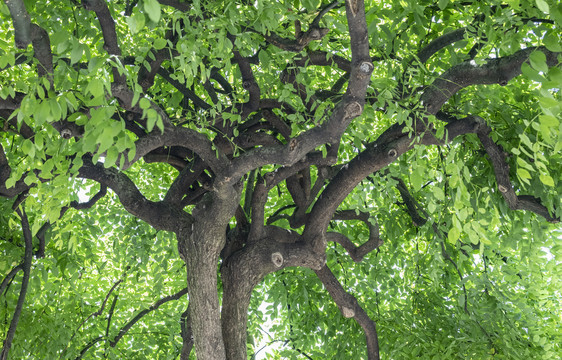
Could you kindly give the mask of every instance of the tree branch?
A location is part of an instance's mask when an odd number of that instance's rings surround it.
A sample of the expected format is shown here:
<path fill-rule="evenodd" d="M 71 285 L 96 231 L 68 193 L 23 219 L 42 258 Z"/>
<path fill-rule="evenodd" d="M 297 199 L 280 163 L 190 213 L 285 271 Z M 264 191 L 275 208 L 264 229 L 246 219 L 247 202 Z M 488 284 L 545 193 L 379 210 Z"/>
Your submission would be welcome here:
<path fill-rule="evenodd" d="M 35 24 L 31 25 L 32 42 L 34 50 L 34 55 L 39 62 L 39 66 L 37 68 L 38 75 L 41 77 L 46 76 L 50 83 L 52 88 L 53 84 L 53 58 L 50 46 L 50 41 L 48 33 L 42 28 Z"/>
<path fill-rule="evenodd" d="M 10 12 L 12 19 L 15 32 L 14 38 L 16 47 L 20 49 L 24 49 L 30 44 L 32 40 L 31 29 L 31 22 L 29 14 L 26 9 L 23 0 L 4 0 Z"/>
<path fill-rule="evenodd" d="M 84 319 L 76 329 L 69 340 L 68 343 L 61 353 L 59 359 L 63 359 L 64 355 L 70 344 L 78 332 L 85 323 L 90 319 L 94 317 L 96 317 L 102 314 L 109 298 L 112 293 L 123 280 L 119 278 L 113 285 L 110 289 L 102 303 L 102 304 L 99 309 L 91 314 L 85 319 Z"/>
<path fill-rule="evenodd" d="M 292 165 L 318 146 L 325 143 L 334 143 L 338 142 L 342 134 L 353 119 L 362 114 L 367 87 L 370 82 L 370 76 L 374 68 L 369 53 L 368 34 L 363 0 L 351 0 L 346 2 L 348 24 L 351 40 L 352 61 L 351 59 L 352 68 L 347 90 L 342 100 L 335 108 L 330 118 L 320 125 L 294 138 L 285 145 L 259 148 L 248 151 L 232 161 L 226 173 L 230 181 L 236 181 L 250 170 L 269 164 Z"/>
<path fill-rule="evenodd" d="M 404 134 L 399 130 L 401 126 L 392 126 L 373 142 L 366 145 L 366 149 L 342 168 L 326 188 L 311 210 L 303 235 L 306 241 L 312 241 L 316 243 L 315 248 L 324 250 L 326 245 L 325 230 L 339 205 L 361 180 L 375 172 L 380 170 L 396 160 L 401 155 L 413 147 L 414 143 L 408 134 Z M 448 135 L 447 141 L 451 141 L 457 136 L 468 133 L 476 133 L 483 125 L 481 119 L 474 117 L 467 118 L 451 122 L 446 127 Z M 435 138 L 432 132 L 426 131 L 418 144 L 429 145 L 444 144 L 445 142 Z"/>
<path fill-rule="evenodd" d="M 521 65 L 528 60 L 530 54 L 535 51 L 541 51 L 546 55 L 547 65 L 552 67 L 558 63 L 557 57 L 559 53 L 552 52 L 543 47 L 533 47 L 520 50 L 509 56 L 494 59 L 490 59 L 483 65 L 477 65 L 473 60 L 461 63 L 449 69 L 433 82 L 424 92 L 420 98 L 428 114 L 436 114 L 450 97 L 463 88 L 473 85 L 498 84 L 504 86 L 513 78 L 521 74 Z"/>
<path fill-rule="evenodd" d="M 128 151 L 121 156 L 126 156 L 122 170 L 126 170 L 134 163 L 147 154 L 154 150 L 164 146 L 180 146 L 194 151 L 215 173 L 219 173 L 225 166 L 228 161 L 222 152 L 216 150 L 211 142 L 206 136 L 192 129 L 181 127 L 177 127 L 172 125 L 165 128 L 164 132 L 154 131 L 137 140 L 135 144 L 135 155 L 130 162 L 128 158 Z"/>
<path fill-rule="evenodd" d="M 82 0 L 82 4 L 85 9 L 95 12 L 100 24 L 104 41 L 104 48 L 109 54 L 117 57 L 121 57 L 121 50 L 118 43 L 114 20 L 112 17 L 106 2 L 102 0 Z M 126 79 L 125 75 L 120 75 L 118 70 L 114 66 L 112 69 L 114 82 L 122 86 L 126 86 Z"/>
<path fill-rule="evenodd" d="M 105 168 L 101 163 L 93 164 L 90 158 L 83 156 L 84 165 L 79 169 L 78 176 L 84 178 L 93 180 L 113 190 L 118 196 L 121 202 L 127 211 L 145 221 L 158 230 L 177 231 L 180 224 L 185 221 L 191 223 L 191 219 L 190 215 L 161 201 L 155 202 L 147 200 L 140 192 L 127 175 L 112 168 Z"/>
<path fill-rule="evenodd" d="M 338 307 L 345 318 L 349 318 L 353 317 L 364 330 L 366 339 L 368 360 L 379 360 L 379 348 L 375 322 L 371 319 L 365 311 L 359 304 L 356 298 L 352 295 L 347 293 L 330 269 L 326 265 L 315 272 Z"/>
<path fill-rule="evenodd" d="M 0 295 L 6 291 L 8 286 L 8 285 L 18 272 L 23 269 L 23 263 L 20 263 L 12 268 L 10 271 L 4 278 L 0 284 Z"/>
<path fill-rule="evenodd" d="M 181 2 L 174 0 L 157 0 L 160 4 L 172 7 L 180 11 L 185 12 L 189 11 L 190 10 L 190 6 L 191 4 L 187 2 Z"/>
<path fill-rule="evenodd" d="M 509 165 L 506 160 L 506 156 L 500 146 L 495 143 L 490 137 L 491 128 L 485 125 L 477 134 L 485 150 L 489 157 L 493 167 L 499 192 L 512 210 L 526 210 L 531 211 L 544 218 L 551 223 L 559 223 L 561 219 L 551 216 L 548 209 L 543 205 L 539 199 L 529 195 L 517 195 L 514 190 L 509 177 Z"/>
<path fill-rule="evenodd" d="M 192 91 L 188 89 L 182 84 L 178 81 L 170 77 L 170 73 L 167 69 L 159 68 L 157 73 L 164 79 L 177 89 L 183 95 L 190 100 L 197 106 L 205 110 L 212 108 L 208 103 L 203 100 Z"/>
<path fill-rule="evenodd" d="M 342 210 L 336 212 L 332 220 L 358 220 L 364 222 L 369 230 L 369 238 L 366 242 L 359 246 L 357 246 L 347 237 L 341 233 L 333 232 L 328 232 L 326 235 L 326 240 L 336 242 L 346 249 L 353 261 L 357 262 L 361 262 L 364 256 L 381 246 L 384 243 L 380 237 L 378 224 L 372 225 L 369 220 L 371 216 L 365 212 L 360 212 L 357 214 L 355 210 Z"/>
<path fill-rule="evenodd" d="M 242 84 L 244 89 L 248 91 L 249 95 L 249 101 L 243 104 L 240 112 L 242 120 L 244 120 L 248 117 L 251 112 L 256 111 L 259 107 L 261 92 L 260 88 L 256 81 L 251 68 L 250 64 L 249 59 L 241 56 L 238 50 L 233 50 L 234 58 L 238 64 L 242 77 Z M 231 39 L 232 43 L 235 43 L 234 39 L 232 36 Z"/>
<path fill-rule="evenodd" d="M 22 208 L 15 211 L 20 215 L 25 246 L 25 250 L 23 264 L 23 275 L 20 292 L 18 299 L 10 325 L 10 326 L 3 344 L 2 352 L 0 354 L 0 360 L 7 360 L 12 343 L 23 307 L 28 287 L 33 255 L 33 251 L 32 236 L 27 216 L 24 209 Z"/>
<path fill-rule="evenodd" d="M 158 309 L 162 305 L 170 301 L 177 300 L 188 293 L 187 287 L 185 288 L 174 294 L 161 298 L 148 308 L 141 311 L 119 330 L 119 332 L 114 339 L 110 341 L 110 346 L 114 348 L 120 340 L 127 332 L 130 328 L 144 316 L 153 311 Z"/>

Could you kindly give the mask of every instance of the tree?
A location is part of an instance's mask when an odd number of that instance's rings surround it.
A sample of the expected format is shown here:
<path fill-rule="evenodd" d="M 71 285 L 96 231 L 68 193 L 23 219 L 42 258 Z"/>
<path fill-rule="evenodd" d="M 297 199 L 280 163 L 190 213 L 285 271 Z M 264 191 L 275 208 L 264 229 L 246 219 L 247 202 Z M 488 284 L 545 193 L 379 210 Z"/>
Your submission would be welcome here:
<path fill-rule="evenodd" d="M 562 353 L 560 242 L 559 222 L 562 212 L 561 44 L 562 5 L 555 1 L 367 1 L 265 1 L 93 0 L 45 2 L 5 0 L 1 6 L 0 95 L 1 294 L 3 348 L 0 358 L 85 359 L 89 358 L 246 359 L 260 352 L 263 343 L 279 345 L 269 352 L 274 358 L 447 358 L 550 359 Z"/>

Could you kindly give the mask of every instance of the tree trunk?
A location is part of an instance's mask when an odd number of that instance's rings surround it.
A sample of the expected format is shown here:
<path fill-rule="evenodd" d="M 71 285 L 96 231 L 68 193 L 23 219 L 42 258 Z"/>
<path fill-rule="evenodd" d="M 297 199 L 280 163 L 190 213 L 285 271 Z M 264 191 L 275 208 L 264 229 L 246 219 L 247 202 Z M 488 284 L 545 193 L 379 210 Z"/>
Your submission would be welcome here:
<path fill-rule="evenodd" d="M 190 313 L 195 349 L 198 360 L 225 360 L 226 356 L 222 333 L 219 299 L 217 287 L 217 267 L 219 255 L 226 242 L 226 228 L 239 201 L 240 192 L 232 187 L 223 187 L 220 192 L 217 188 L 214 192 L 207 193 L 192 212 L 193 218 L 191 223 L 187 223 L 177 234 L 179 252 L 186 263 Z"/>
<path fill-rule="evenodd" d="M 248 310 L 251 297 L 251 293 L 255 285 L 255 281 L 252 281 L 252 275 L 247 263 L 240 267 L 228 266 L 233 264 L 227 261 L 221 272 L 223 285 L 222 331 L 226 348 L 227 358 L 230 360 L 247 360 L 247 324 Z M 240 265 L 240 261 L 235 261 L 234 265 Z"/>
<path fill-rule="evenodd" d="M 223 337 L 228 360 L 247 360 L 247 324 L 248 310 L 253 289 L 268 274 L 282 269 L 288 266 L 300 266 L 319 270 L 325 263 L 324 255 L 315 254 L 310 247 L 303 243 L 295 243 L 299 236 L 295 233 L 269 225 L 265 230 L 264 238 L 252 244 L 247 246 L 233 254 L 224 262 L 221 272 L 223 287 L 223 298 L 222 319 Z"/>
<path fill-rule="evenodd" d="M 186 262 L 187 266 L 187 279 L 189 295 L 189 304 L 191 311 L 191 317 L 195 348 L 198 360 L 221 360 L 226 359 L 224 344 L 222 336 L 219 301 L 217 290 L 217 263 L 218 257 L 204 252 L 194 251 L 192 247 L 188 247 L 189 252 L 195 256 L 189 256 Z M 198 238 L 194 242 L 205 240 Z"/>

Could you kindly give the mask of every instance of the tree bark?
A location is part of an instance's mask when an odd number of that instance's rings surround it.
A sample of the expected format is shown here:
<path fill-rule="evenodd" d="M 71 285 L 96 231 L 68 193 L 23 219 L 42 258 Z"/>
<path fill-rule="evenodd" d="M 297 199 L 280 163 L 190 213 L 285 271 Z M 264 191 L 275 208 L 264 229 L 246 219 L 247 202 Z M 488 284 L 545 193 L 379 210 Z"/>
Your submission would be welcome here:
<path fill-rule="evenodd" d="M 325 263 L 324 254 L 316 254 L 308 244 L 301 241 L 299 235 L 295 232 L 288 231 L 274 226 L 269 226 L 264 229 L 264 237 L 233 254 L 226 260 L 221 270 L 223 289 L 222 329 L 228 360 L 247 360 L 247 316 L 252 292 L 255 286 L 260 283 L 267 274 L 292 266 L 307 267 L 318 271 Z"/>
<path fill-rule="evenodd" d="M 195 349 L 198 360 L 218 360 L 227 359 L 222 334 L 219 298 L 217 288 L 217 266 L 220 252 L 226 243 L 226 228 L 235 211 L 240 199 L 240 190 L 230 186 L 224 186 L 206 194 L 193 211 L 193 222 L 186 222 L 177 235 L 180 254 L 186 263 L 190 313 Z"/>

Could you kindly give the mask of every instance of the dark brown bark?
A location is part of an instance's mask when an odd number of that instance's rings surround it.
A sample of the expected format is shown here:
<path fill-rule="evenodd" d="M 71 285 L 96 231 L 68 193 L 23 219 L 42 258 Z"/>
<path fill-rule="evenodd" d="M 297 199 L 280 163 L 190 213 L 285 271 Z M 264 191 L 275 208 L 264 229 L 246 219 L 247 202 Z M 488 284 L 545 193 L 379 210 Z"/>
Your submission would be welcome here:
<path fill-rule="evenodd" d="M 33 258 L 32 236 L 27 216 L 24 209 L 16 210 L 20 216 L 25 246 L 25 249 L 23 263 L 23 275 L 21 283 L 20 292 L 18 299 L 10 325 L 4 341 L 2 350 L 0 354 L 0 360 L 7 360 L 10 349 L 15 335 L 19 320 L 22 311 L 29 283 L 31 267 Z"/>
<path fill-rule="evenodd" d="M 185 288 L 174 294 L 161 298 L 148 308 L 141 311 L 136 315 L 121 328 L 116 336 L 109 343 L 111 347 L 115 347 L 121 339 L 134 325 L 137 322 L 143 317 L 149 313 L 158 309 L 162 305 L 170 301 L 178 300 L 182 297 L 187 294 L 187 288 Z"/>
<path fill-rule="evenodd" d="M 15 44 L 17 48 L 24 49 L 30 44 L 32 39 L 31 30 L 31 22 L 29 14 L 26 9 L 23 0 L 4 0 L 10 12 L 12 19 L 15 31 Z"/>
<path fill-rule="evenodd" d="M 195 350 L 199 360 L 217 360 L 226 359 L 226 355 L 222 332 L 219 299 L 217 292 L 217 265 L 220 253 L 226 242 L 226 228 L 240 200 L 240 190 L 227 185 L 223 188 L 207 193 L 192 212 L 194 221 L 191 225 L 185 224 L 177 233 L 179 251 L 186 264 L 188 289 L 190 294 L 189 299 L 191 325 L 193 330 Z"/>
<path fill-rule="evenodd" d="M 222 329 L 228 360 L 247 360 L 246 349 L 247 325 L 247 316 L 252 290 L 267 274 L 292 266 L 307 267 L 313 269 L 319 269 L 326 263 L 323 255 L 316 254 L 311 247 L 299 240 L 299 235 L 294 232 L 273 226 L 268 226 L 264 231 L 264 237 L 247 246 L 230 256 L 226 261 L 221 270 L 223 285 Z"/>
<path fill-rule="evenodd" d="M 498 84 L 504 86 L 512 79 L 521 74 L 521 65 L 528 60 L 530 54 L 534 51 L 541 51 L 546 55 L 547 65 L 552 67 L 558 63 L 557 57 L 559 53 L 552 52 L 543 47 L 537 48 L 527 48 L 519 51 L 509 56 L 488 60 L 485 64 L 480 66 L 471 60 L 454 66 L 437 78 L 424 92 L 421 98 L 423 104 L 429 114 L 436 114 L 447 100 L 457 92 L 463 88 L 474 85 Z"/>
<path fill-rule="evenodd" d="M 380 360 L 379 351 L 378 338 L 376 330 L 376 326 L 374 322 L 360 305 L 354 296 L 346 292 L 337 279 L 328 267 L 325 266 L 315 272 L 341 311 L 343 316 L 347 318 L 354 318 L 363 329 L 365 333 L 368 359 L 371 360 Z"/>

